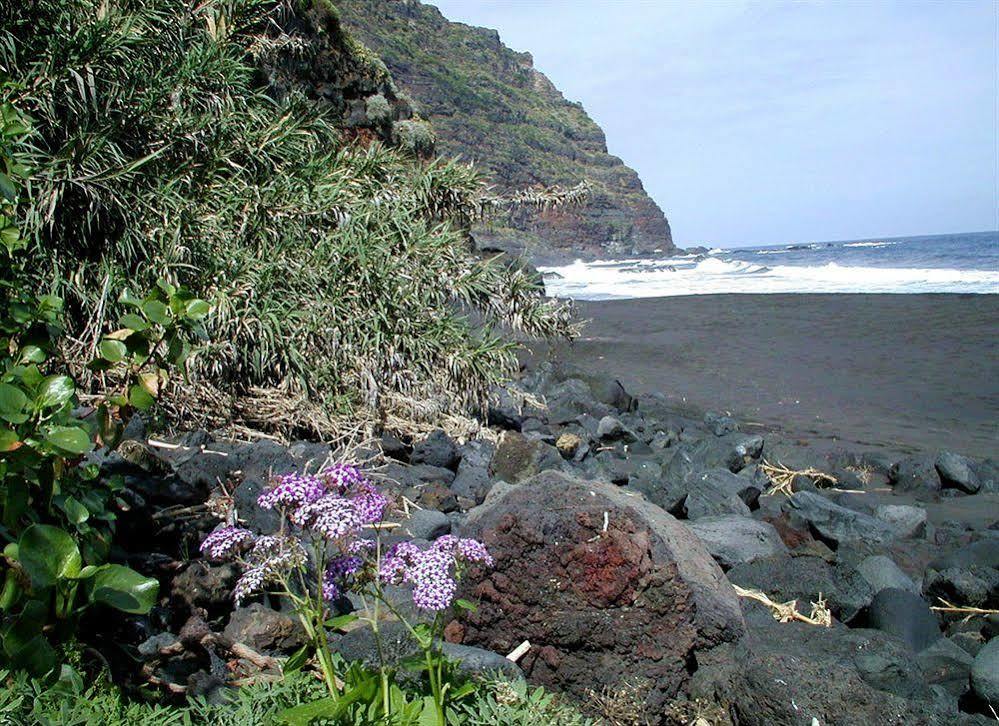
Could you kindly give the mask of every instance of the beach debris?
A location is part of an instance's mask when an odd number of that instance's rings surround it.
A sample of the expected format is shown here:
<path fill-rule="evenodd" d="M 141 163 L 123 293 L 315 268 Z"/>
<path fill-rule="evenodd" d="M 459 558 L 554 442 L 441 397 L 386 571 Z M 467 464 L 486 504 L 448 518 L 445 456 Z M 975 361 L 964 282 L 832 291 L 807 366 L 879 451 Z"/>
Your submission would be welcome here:
<path fill-rule="evenodd" d="M 937 606 L 931 606 L 930 610 L 943 613 L 960 614 L 965 615 L 960 622 L 967 622 L 973 618 L 978 616 L 999 615 L 999 609 L 991 609 L 968 606 L 959 606 L 952 603 L 941 597 L 937 598 L 941 605 Z"/>
<path fill-rule="evenodd" d="M 799 470 L 790 469 L 779 462 L 775 464 L 765 460 L 760 465 L 760 469 L 767 477 L 771 483 L 771 487 L 766 493 L 767 497 L 782 494 L 789 497 L 794 494 L 793 485 L 795 478 L 799 476 L 812 478 L 816 486 L 832 486 L 838 483 L 837 478 L 811 467 Z"/>
<path fill-rule="evenodd" d="M 737 585 L 732 586 L 739 596 L 751 599 L 761 603 L 770 609 L 774 618 L 780 622 L 788 622 L 795 620 L 817 626 L 830 627 L 832 622 L 831 614 L 821 593 L 819 593 L 817 600 L 811 603 L 812 607 L 811 613 L 806 616 L 797 610 L 797 600 L 780 603 L 774 601 L 762 591 L 753 589 L 743 588 Z"/>
<path fill-rule="evenodd" d="M 529 640 L 525 640 L 513 650 L 504 657 L 510 661 L 515 663 L 529 651 L 531 647 L 531 644 Z"/>

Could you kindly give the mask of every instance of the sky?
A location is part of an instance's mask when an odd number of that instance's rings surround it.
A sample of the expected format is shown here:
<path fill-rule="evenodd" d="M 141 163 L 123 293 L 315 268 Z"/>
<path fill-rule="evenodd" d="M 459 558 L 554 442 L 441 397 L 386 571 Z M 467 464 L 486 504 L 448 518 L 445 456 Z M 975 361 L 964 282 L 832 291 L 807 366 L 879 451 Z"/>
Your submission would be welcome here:
<path fill-rule="evenodd" d="M 606 133 L 609 149 L 638 171 L 647 190 L 668 215 L 677 245 L 740 246 L 914 235 L 999 229 L 999 52 L 999 2 L 993 0 L 778 2 L 647 0 L 430 0 L 451 20 L 497 29 L 506 46 L 531 52 L 536 64 L 570 100 L 579 101 Z"/>

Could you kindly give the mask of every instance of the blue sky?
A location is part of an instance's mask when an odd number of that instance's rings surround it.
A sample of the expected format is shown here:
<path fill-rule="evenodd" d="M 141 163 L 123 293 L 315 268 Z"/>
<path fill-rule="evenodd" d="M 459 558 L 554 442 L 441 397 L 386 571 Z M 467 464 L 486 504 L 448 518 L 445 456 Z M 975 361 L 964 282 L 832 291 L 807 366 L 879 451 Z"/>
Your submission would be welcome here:
<path fill-rule="evenodd" d="M 536 65 L 572 100 L 579 100 L 606 132 L 610 150 L 638 170 L 648 191 L 668 214 L 677 244 L 746 245 L 999 229 L 999 151 L 997 147 L 997 44 L 999 3 L 994 0 L 783 2 L 636 0 L 432 0 L 449 19 L 497 29 L 508 47 L 532 52 Z"/>

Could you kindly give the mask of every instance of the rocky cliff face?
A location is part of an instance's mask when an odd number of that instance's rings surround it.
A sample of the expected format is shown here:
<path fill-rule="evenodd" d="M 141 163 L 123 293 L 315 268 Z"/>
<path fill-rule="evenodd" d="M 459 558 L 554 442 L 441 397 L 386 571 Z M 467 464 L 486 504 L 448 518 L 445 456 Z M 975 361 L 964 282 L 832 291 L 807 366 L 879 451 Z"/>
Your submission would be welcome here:
<path fill-rule="evenodd" d="M 568 102 L 549 80 L 534 67 L 529 53 L 516 53 L 502 44 L 496 31 L 450 22 L 436 8 L 413 0 L 338 0 L 336 7 L 346 27 L 383 59 L 400 90 L 412 99 L 418 112 L 434 124 L 438 152 L 475 161 L 501 191 L 544 185 L 573 185 L 585 179 L 593 183 L 593 195 L 585 207 L 539 214 L 524 212 L 474 230 L 480 248 L 490 246 L 525 252 L 536 259 L 596 258 L 625 254 L 649 254 L 673 249 L 669 225 L 662 211 L 646 193 L 636 172 L 608 153 L 603 132 L 577 103 Z"/>

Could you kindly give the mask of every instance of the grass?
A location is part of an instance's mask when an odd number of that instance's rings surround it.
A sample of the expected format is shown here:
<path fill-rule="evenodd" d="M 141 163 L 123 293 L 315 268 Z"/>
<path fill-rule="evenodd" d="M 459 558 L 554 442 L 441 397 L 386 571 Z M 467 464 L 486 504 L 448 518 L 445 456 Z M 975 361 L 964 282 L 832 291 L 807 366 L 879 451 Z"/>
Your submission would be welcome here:
<path fill-rule="evenodd" d="M 274 718 L 286 709 L 324 696 L 324 686 L 313 677 L 303 673 L 290 674 L 280 681 L 223 690 L 223 702 L 211 702 L 197 698 L 175 705 L 129 700 L 103 676 L 90 685 L 84 685 L 77 674 L 64 668 L 62 679 L 54 684 L 46 684 L 19 673 L 0 672 L 0 726 L 23 726 L 27 724 L 46 726 L 190 726 L 205 724 L 216 726 L 268 726 L 279 722 Z M 544 689 L 497 681 L 487 681 L 459 714 L 461 726 L 587 726 L 591 721 Z M 355 726 L 342 721 L 341 726 Z"/>

